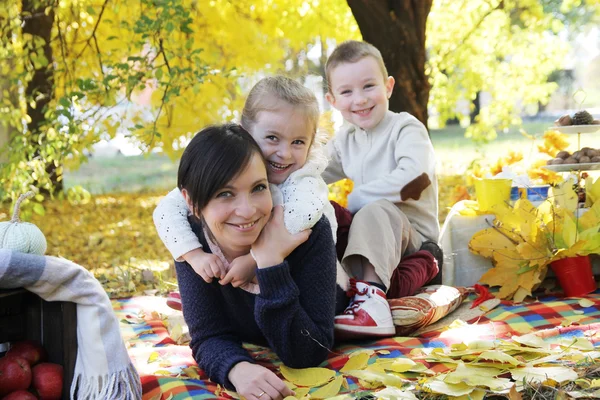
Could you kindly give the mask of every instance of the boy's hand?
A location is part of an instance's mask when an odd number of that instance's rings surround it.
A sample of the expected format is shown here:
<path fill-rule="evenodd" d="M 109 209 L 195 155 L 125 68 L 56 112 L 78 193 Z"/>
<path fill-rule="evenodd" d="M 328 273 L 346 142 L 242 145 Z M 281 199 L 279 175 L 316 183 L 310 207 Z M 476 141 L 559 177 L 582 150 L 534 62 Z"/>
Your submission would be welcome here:
<path fill-rule="evenodd" d="M 211 282 L 213 278 L 218 278 L 225 277 L 227 272 L 221 260 L 216 255 L 209 253 L 205 253 L 201 248 L 197 248 L 183 255 L 184 260 L 193 268 L 195 272 L 203 278 L 207 283 Z"/>
<path fill-rule="evenodd" d="M 284 224 L 283 213 L 283 206 L 275 206 L 270 220 L 263 229 L 258 239 L 252 246 L 252 252 L 257 263 L 258 268 L 265 268 L 280 264 L 298 246 L 307 240 L 312 230 L 308 229 L 292 235 L 286 228 Z"/>
<path fill-rule="evenodd" d="M 231 262 L 229 271 L 227 273 L 224 278 L 219 281 L 222 286 L 231 283 L 233 287 L 239 287 L 251 281 L 256 276 L 256 263 L 250 254 L 238 257 Z"/>

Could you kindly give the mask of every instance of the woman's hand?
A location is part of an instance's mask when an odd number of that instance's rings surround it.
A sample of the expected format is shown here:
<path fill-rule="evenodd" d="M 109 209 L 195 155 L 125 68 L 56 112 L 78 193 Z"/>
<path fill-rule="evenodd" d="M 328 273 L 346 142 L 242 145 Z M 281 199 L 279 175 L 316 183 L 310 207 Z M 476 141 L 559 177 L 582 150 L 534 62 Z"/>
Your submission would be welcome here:
<path fill-rule="evenodd" d="M 281 400 L 288 396 L 294 396 L 295 394 L 292 390 L 288 388 L 280 378 L 268 369 L 262 366 L 243 361 L 235 365 L 230 371 L 228 375 L 229 379 L 236 389 L 237 393 L 248 400 Z"/>
<path fill-rule="evenodd" d="M 311 233 L 310 229 L 294 234 L 289 233 L 285 227 L 283 215 L 283 207 L 279 205 L 274 207 L 272 217 L 263 229 L 258 239 L 252 246 L 252 254 L 257 263 L 258 268 L 264 268 L 280 264 L 295 248 L 307 240 Z"/>

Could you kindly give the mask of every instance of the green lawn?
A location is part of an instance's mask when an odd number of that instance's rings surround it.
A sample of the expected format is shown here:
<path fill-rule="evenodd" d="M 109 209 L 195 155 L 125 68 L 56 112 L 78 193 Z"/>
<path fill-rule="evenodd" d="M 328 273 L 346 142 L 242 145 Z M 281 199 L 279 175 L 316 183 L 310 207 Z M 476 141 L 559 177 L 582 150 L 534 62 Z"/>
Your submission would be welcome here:
<path fill-rule="evenodd" d="M 158 154 L 151 154 L 146 156 L 119 156 L 110 158 L 100 157 L 91 157 L 89 162 L 76 171 L 68 171 L 65 175 L 65 187 L 81 185 L 93 194 L 129 192 L 138 192 L 162 190 L 167 191 L 176 185 L 177 161 L 173 161 L 166 156 Z M 497 139 L 487 144 L 478 144 L 464 137 L 464 129 L 457 126 L 451 126 L 438 130 L 431 130 L 431 136 L 438 161 L 438 173 L 448 175 L 462 175 L 469 164 L 476 158 L 484 158 L 492 162 L 512 150 L 521 150 L 527 160 L 535 152 L 536 145 L 542 143 L 541 139 L 534 142 L 521 134 L 518 129 L 512 129 L 505 133 L 500 133 Z M 541 138 L 544 131 L 551 123 L 525 123 L 523 129 L 529 134 Z M 580 146 L 600 147 L 600 133 L 585 135 L 580 135 Z M 574 150 L 577 145 L 577 135 L 572 135 L 571 146 Z"/>

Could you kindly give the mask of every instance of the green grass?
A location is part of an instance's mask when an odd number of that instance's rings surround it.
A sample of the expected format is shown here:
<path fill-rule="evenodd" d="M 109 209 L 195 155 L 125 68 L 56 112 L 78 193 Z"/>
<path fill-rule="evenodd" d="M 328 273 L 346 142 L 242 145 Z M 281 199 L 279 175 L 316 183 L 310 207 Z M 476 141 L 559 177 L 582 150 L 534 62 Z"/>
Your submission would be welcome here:
<path fill-rule="evenodd" d="M 88 162 L 75 171 L 67 171 L 64 178 L 65 188 L 80 185 L 93 194 L 118 193 L 128 192 L 133 193 L 162 190 L 169 190 L 176 186 L 178 162 L 172 160 L 165 155 L 158 154 L 140 155 L 142 156 L 91 157 Z"/>
<path fill-rule="evenodd" d="M 80 185 L 94 194 L 168 190 L 175 187 L 178 162 L 158 153 L 142 156 L 119 156 L 110 158 L 93 157 L 79 169 L 65 173 L 65 188 Z M 473 159 L 482 158 L 493 162 L 511 150 L 520 150 L 528 161 L 533 156 L 537 145 L 542 143 L 541 139 L 534 141 L 522 135 L 517 127 L 499 135 L 497 139 L 485 144 L 479 144 L 464 137 L 464 129 L 459 126 L 450 126 L 443 129 L 430 131 L 438 162 L 438 173 L 446 175 L 462 175 Z M 551 124 L 546 122 L 525 123 L 523 129 L 529 134 L 541 138 L 544 131 Z M 600 133 L 580 135 L 580 146 L 600 147 Z M 577 135 L 569 135 L 572 137 L 570 151 L 577 148 Z"/>

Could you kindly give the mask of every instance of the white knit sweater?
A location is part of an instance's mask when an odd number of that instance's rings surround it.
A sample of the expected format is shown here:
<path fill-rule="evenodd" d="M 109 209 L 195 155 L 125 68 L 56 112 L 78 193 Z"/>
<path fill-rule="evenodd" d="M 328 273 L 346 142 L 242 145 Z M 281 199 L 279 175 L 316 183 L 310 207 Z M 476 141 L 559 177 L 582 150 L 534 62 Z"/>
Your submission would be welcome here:
<path fill-rule="evenodd" d="M 274 205 L 283 204 L 285 225 L 289 232 L 296 233 L 312 227 L 325 214 L 330 223 L 334 240 L 336 239 L 337 223 L 334 210 L 328 199 L 328 188 L 321 176 L 327 165 L 327 159 L 318 143 L 314 143 L 304 166 L 293 173 L 280 185 L 270 185 Z M 200 243 L 191 228 L 187 218 L 190 212 L 185 201 L 179 189 L 175 188 L 160 201 L 153 213 L 154 222 L 159 236 L 175 260 L 181 260 L 181 256 L 190 251 L 200 247 Z"/>
<path fill-rule="evenodd" d="M 367 204 L 382 199 L 388 199 L 397 205 L 407 216 L 412 225 L 424 238 L 437 241 L 439 236 L 437 179 L 435 173 L 435 158 L 433 146 L 424 125 L 409 113 L 396 113 L 388 111 L 381 122 L 373 130 L 365 131 L 353 125 L 346 126 L 327 143 L 326 150 L 329 159 L 329 163 L 323 175 L 325 182 L 332 183 L 347 177 L 353 181 L 354 189 L 348 197 L 348 208 L 353 214 Z"/>

